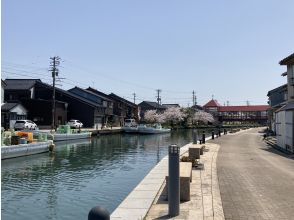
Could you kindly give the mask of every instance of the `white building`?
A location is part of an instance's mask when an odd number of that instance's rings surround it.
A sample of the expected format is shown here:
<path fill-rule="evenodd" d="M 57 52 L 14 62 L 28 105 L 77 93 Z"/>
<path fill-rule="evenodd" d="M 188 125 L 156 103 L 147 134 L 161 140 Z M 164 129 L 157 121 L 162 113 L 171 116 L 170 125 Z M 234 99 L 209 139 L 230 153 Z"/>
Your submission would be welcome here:
<path fill-rule="evenodd" d="M 287 76 L 287 82 L 288 98 L 286 104 L 276 112 L 276 129 L 277 141 L 277 145 L 283 149 L 289 152 L 294 153 L 294 53 L 279 62 L 280 65 L 286 65 L 287 67 L 287 72 L 284 73 L 283 76 Z"/>

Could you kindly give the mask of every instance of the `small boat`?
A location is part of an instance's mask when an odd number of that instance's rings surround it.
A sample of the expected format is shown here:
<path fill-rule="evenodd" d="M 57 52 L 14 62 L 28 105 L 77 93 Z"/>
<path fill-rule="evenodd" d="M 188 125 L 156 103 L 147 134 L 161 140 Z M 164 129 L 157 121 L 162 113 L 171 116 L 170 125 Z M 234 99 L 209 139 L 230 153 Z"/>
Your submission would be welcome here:
<path fill-rule="evenodd" d="M 138 128 L 138 132 L 144 134 L 154 134 L 167 133 L 171 131 L 171 129 L 168 129 L 162 128 L 161 124 L 157 123 L 156 124 L 150 125 L 139 125 Z"/>
<path fill-rule="evenodd" d="M 91 132 L 85 131 L 78 130 L 80 131 L 78 131 L 70 129 L 70 126 L 68 125 L 59 125 L 56 132 L 50 134 L 54 137 L 52 138 L 54 142 L 61 141 L 71 140 L 75 140 L 89 138 L 91 137 Z"/>
<path fill-rule="evenodd" d="M 14 158 L 19 157 L 26 156 L 30 155 L 43 153 L 51 151 L 54 147 L 53 142 L 51 141 L 47 141 L 45 142 L 39 142 L 24 144 L 15 145 L 5 146 L 1 146 L 1 160 L 6 159 Z"/>
<path fill-rule="evenodd" d="M 91 132 L 83 132 L 81 133 L 73 133 L 69 134 L 65 133 L 55 133 L 51 134 L 53 135 L 53 140 L 56 141 L 74 140 L 80 139 L 91 138 Z"/>
<path fill-rule="evenodd" d="M 137 133 L 138 131 L 138 126 L 135 120 L 136 119 L 127 119 L 126 118 L 125 123 L 122 129 L 123 129 L 124 132 L 129 133 Z"/>
<path fill-rule="evenodd" d="M 53 140 L 54 142 L 59 141 L 76 140 L 81 139 L 90 138 L 92 133 L 87 131 L 79 131 L 75 129 L 70 129 L 70 126 L 68 125 L 59 125 L 56 132 L 43 131 L 39 130 L 29 131 L 32 133 L 37 137 L 45 137 L 45 141 L 49 140 Z"/>

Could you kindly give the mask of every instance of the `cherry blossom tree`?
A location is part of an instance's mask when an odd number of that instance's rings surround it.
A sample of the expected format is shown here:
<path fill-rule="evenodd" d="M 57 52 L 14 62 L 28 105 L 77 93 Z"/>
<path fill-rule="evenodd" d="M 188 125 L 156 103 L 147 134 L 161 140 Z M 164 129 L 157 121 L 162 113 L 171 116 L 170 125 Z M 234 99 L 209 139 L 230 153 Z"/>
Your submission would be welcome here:
<path fill-rule="evenodd" d="M 163 115 L 166 122 L 170 122 L 171 124 L 172 125 L 176 123 L 180 122 L 184 120 L 185 114 L 181 109 L 182 108 L 176 107 L 171 107 L 164 111 Z"/>
<path fill-rule="evenodd" d="M 153 123 L 158 122 L 156 121 L 157 119 L 157 114 L 156 110 L 147 110 L 144 114 L 144 119 L 146 122 Z"/>
<path fill-rule="evenodd" d="M 201 111 L 197 112 L 196 112 L 193 117 L 193 121 L 198 122 L 208 123 L 207 122 L 213 123 L 214 121 L 214 120 L 213 116 L 209 113 Z"/>
<path fill-rule="evenodd" d="M 163 123 L 165 122 L 165 118 L 163 114 L 159 113 L 158 114 L 156 110 L 147 110 L 144 115 L 144 120 L 149 123 Z"/>

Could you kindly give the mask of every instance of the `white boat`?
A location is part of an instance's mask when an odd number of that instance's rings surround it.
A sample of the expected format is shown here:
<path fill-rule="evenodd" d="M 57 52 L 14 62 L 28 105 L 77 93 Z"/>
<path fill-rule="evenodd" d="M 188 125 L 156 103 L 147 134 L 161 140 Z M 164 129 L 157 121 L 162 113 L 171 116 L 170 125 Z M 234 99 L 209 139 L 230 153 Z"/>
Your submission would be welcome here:
<path fill-rule="evenodd" d="M 7 146 L 1 146 L 1 160 L 6 159 L 18 157 L 26 156 L 30 155 L 43 153 L 51 151 L 50 150 L 51 145 L 52 147 L 53 142 L 51 141 L 48 141 L 44 142 L 38 142 L 26 144 L 13 145 Z"/>
<path fill-rule="evenodd" d="M 138 126 L 135 120 L 136 119 L 127 119 L 126 118 L 125 123 L 122 129 L 123 129 L 124 132 L 129 133 L 137 133 L 138 131 Z"/>
<path fill-rule="evenodd" d="M 168 129 L 162 128 L 161 124 L 157 123 L 156 124 L 150 125 L 139 125 L 138 128 L 138 132 L 144 134 L 154 134 L 167 133 L 171 131 L 171 129 Z"/>
<path fill-rule="evenodd" d="M 60 125 L 56 132 L 42 131 L 40 130 L 28 131 L 34 133 L 34 135 L 46 134 L 46 139 L 55 141 L 53 142 L 60 141 L 75 140 L 82 139 L 91 138 L 91 132 L 85 131 L 86 132 L 81 131 L 80 133 L 71 133 L 71 129 L 66 125 L 66 126 L 63 125 L 61 126 Z M 65 130 L 61 130 L 59 129 L 60 127 L 66 127 L 66 129 Z M 27 131 L 26 129 L 25 131 Z"/>
<path fill-rule="evenodd" d="M 91 138 L 91 132 L 83 132 L 81 133 L 74 133 L 70 134 L 62 133 L 55 133 L 51 134 L 53 135 L 53 140 L 56 141 L 74 140 L 80 139 Z"/>

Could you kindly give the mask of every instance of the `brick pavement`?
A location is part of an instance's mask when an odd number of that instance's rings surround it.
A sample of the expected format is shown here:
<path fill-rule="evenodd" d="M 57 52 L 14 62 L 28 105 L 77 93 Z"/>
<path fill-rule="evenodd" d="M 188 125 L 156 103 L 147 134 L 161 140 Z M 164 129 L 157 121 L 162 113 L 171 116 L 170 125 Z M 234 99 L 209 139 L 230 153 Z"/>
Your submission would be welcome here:
<path fill-rule="evenodd" d="M 205 143 L 206 150 L 203 156 L 202 154 L 200 160 L 203 165 L 203 169 L 192 169 L 192 180 L 190 188 L 191 190 L 191 201 L 181 202 L 180 207 L 180 215 L 175 217 L 168 217 L 168 203 L 166 199 L 166 192 L 164 189 L 165 185 L 164 183 L 156 198 L 145 219 L 147 220 L 156 219 L 177 219 L 181 220 L 185 219 L 198 220 L 223 220 L 224 216 L 222 206 L 218 184 L 217 177 L 216 161 L 217 155 L 219 149 L 219 145 L 214 144 L 210 143 Z"/>
<path fill-rule="evenodd" d="M 217 170 L 219 181 L 219 185 L 225 218 L 229 220 L 240 220 L 244 219 L 249 220 L 255 220 L 272 219 L 279 220 L 294 219 L 294 162 L 293 157 L 284 154 L 272 148 L 263 141 L 262 134 L 257 132 L 261 129 L 250 129 L 250 130 L 232 135 L 223 136 L 213 142 L 221 145 L 218 155 L 217 162 Z"/>

